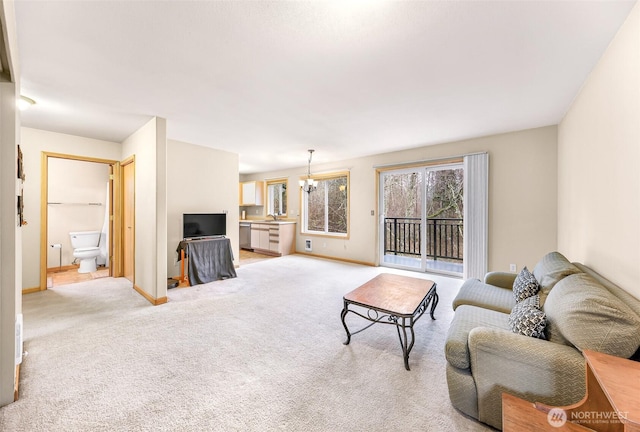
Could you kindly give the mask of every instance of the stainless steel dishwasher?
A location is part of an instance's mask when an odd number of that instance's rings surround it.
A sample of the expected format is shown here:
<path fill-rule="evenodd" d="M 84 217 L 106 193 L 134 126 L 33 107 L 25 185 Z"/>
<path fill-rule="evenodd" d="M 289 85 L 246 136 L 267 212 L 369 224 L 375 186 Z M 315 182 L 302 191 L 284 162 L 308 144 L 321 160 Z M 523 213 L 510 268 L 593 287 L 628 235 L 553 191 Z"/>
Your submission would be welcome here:
<path fill-rule="evenodd" d="M 246 249 L 251 250 L 251 223 L 247 222 L 240 222 L 239 229 L 239 245 L 241 249 Z"/>

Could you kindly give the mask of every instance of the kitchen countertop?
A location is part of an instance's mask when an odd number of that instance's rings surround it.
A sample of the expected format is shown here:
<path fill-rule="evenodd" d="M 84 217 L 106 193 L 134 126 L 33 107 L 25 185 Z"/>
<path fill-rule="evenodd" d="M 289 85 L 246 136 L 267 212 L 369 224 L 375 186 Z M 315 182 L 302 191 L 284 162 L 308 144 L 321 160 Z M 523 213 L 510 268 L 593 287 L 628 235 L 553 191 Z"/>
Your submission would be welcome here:
<path fill-rule="evenodd" d="M 294 224 L 297 222 L 294 220 L 275 220 L 277 221 L 271 220 L 252 220 L 246 219 L 248 220 L 240 220 L 239 223 L 241 224 L 245 223 L 254 224 L 252 223 L 261 224 L 271 224 L 275 225 L 290 224 Z"/>

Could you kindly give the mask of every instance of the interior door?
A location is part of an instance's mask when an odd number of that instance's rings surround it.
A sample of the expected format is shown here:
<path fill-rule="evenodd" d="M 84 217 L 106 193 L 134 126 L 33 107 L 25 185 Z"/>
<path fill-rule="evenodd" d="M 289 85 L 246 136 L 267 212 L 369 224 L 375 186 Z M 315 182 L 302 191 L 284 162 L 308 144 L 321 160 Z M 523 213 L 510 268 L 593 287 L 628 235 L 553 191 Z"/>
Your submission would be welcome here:
<path fill-rule="evenodd" d="M 109 267 L 109 276 L 113 277 L 115 275 L 114 270 L 114 243 L 113 237 L 115 232 L 114 225 L 115 220 L 114 215 L 114 198 L 116 195 L 114 191 L 115 182 L 114 181 L 115 169 L 113 164 L 109 164 L 109 184 L 108 188 L 109 192 L 108 215 L 108 255 L 107 260 Z"/>
<path fill-rule="evenodd" d="M 135 163 L 133 160 L 128 163 L 123 163 L 122 169 L 123 175 L 123 221 L 124 225 L 123 240 L 123 276 L 133 283 L 135 272 L 134 268 L 135 260 Z"/>

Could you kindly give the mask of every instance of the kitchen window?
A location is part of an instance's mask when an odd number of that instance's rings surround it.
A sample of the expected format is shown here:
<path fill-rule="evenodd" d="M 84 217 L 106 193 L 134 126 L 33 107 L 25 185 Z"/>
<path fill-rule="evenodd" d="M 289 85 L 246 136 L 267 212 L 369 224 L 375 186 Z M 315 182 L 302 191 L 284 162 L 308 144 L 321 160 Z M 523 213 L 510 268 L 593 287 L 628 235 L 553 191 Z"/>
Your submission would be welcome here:
<path fill-rule="evenodd" d="M 287 179 L 267 180 L 267 210 L 268 214 L 272 215 L 287 216 Z"/>
<path fill-rule="evenodd" d="M 341 172 L 318 177 L 314 176 L 316 181 L 316 189 L 308 193 L 302 190 L 302 209 L 303 233 L 344 237 L 348 236 L 349 222 L 349 173 Z"/>

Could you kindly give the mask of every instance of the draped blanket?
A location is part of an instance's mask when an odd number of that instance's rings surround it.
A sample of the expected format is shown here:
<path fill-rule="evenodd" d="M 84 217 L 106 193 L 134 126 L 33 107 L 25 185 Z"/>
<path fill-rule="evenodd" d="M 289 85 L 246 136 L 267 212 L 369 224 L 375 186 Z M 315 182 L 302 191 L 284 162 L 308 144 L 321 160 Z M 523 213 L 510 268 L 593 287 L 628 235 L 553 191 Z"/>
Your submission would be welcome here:
<path fill-rule="evenodd" d="M 185 256 L 188 257 L 188 273 L 190 285 L 194 285 L 206 283 L 217 280 L 237 277 L 233 261 L 233 254 L 229 238 L 215 238 L 213 239 L 208 239 L 184 241 L 180 242 L 177 251 L 185 250 Z"/>

